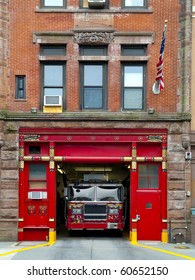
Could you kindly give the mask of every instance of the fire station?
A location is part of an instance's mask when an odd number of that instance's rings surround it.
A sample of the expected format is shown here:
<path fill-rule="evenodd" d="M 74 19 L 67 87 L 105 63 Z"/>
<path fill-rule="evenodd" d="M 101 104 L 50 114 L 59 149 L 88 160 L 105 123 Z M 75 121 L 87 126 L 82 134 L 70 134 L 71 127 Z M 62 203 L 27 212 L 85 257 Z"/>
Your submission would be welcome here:
<path fill-rule="evenodd" d="M 88 219 L 87 226 L 92 225 L 91 219 L 98 220 L 94 227 L 99 230 L 106 220 L 104 211 L 108 211 L 108 228 L 117 228 L 117 216 L 124 204 L 123 225 L 131 241 L 149 240 L 172 242 L 178 237 L 183 241 L 191 241 L 191 209 L 195 194 L 191 188 L 191 161 L 193 157 L 190 146 L 190 46 L 189 1 L 171 1 L 174 8 L 170 10 L 170 1 L 135 0 L 79 0 L 40 0 L 23 2 L 18 5 L 18 0 L 0 1 L 2 16 L 0 22 L 5 31 L 0 34 L 1 47 L 0 121 L 0 240 L 46 240 L 55 241 L 58 237 L 58 218 L 61 217 L 61 224 L 66 228 L 67 215 L 69 210 L 75 228 L 85 227 L 81 214 L 83 210 Z M 167 24 L 166 38 L 163 61 L 164 87 L 159 92 L 153 90 L 161 48 L 165 19 Z M 94 190 L 95 199 L 89 203 L 78 199 L 79 195 L 83 190 L 90 196 Z M 72 190 L 75 200 L 66 209 L 67 197 L 73 195 L 68 190 L 69 182 L 74 182 Z M 113 196 L 106 201 L 100 201 L 102 192 L 109 193 L 111 187 Z M 78 183 L 87 181 L 92 183 L 92 188 L 83 187 L 78 190 Z M 114 188 L 115 182 L 120 182 L 125 190 Z M 94 186 L 103 179 L 105 186 Z M 97 214 L 94 206 L 97 201 L 99 206 Z"/>
<path fill-rule="evenodd" d="M 126 176 L 121 167 L 127 166 L 127 169 L 130 174 L 130 183 L 129 188 L 130 200 L 130 234 L 133 239 L 159 240 L 167 238 L 167 207 L 166 203 L 167 199 L 166 193 L 167 169 L 166 165 L 167 137 L 167 130 L 132 130 L 118 129 L 114 130 L 110 129 L 105 130 L 101 129 L 92 130 L 88 129 L 67 130 L 53 129 L 47 130 L 43 129 L 39 130 L 24 129 L 20 128 L 20 193 L 19 198 L 25 198 L 20 201 L 19 234 L 19 240 L 26 240 L 34 238 L 36 240 L 41 238 L 45 240 L 47 236 L 55 235 L 55 208 L 56 172 L 58 163 L 72 164 L 77 165 L 78 163 L 88 165 L 93 164 L 103 166 L 109 166 L 116 170 L 119 169 L 118 176 Z"/>

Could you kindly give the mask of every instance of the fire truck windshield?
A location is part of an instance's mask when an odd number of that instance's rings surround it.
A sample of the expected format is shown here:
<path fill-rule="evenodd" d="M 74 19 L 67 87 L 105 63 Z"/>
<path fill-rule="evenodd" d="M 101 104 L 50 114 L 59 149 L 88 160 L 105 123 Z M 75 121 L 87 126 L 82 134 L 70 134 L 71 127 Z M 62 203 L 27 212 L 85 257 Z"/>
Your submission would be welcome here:
<path fill-rule="evenodd" d="M 95 187 L 93 186 L 84 186 L 80 187 L 76 186 L 72 186 L 70 192 L 70 199 L 76 201 L 94 201 L 95 199 Z"/>
<path fill-rule="evenodd" d="M 121 197 L 122 195 L 122 188 L 120 187 L 115 187 L 99 186 L 98 188 L 97 186 L 97 191 L 96 195 L 97 197 L 97 201 L 119 201 L 123 198 Z"/>

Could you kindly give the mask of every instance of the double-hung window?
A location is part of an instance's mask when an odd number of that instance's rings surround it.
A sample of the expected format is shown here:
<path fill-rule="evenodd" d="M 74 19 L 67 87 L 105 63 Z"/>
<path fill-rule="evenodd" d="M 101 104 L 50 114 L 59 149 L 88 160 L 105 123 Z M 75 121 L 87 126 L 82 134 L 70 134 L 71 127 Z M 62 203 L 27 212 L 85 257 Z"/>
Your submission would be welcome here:
<path fill-rule="evenodd" d="M 49 63 L 43 65 L 43 93 L 45 102 L 47 102 L 47 105 L 61 105 L 62 103 L 63 96 L 64 90 L 64 65 L 59 63 Z M 49 103 L 46 101 L 49 100 Z"/>
<path fill-rule="evenodd" d="M 142 110 L 144 107 L 144 65 L 138 64 L 128 64 L 123 66 L 124 77 L 123 82 L 123 109 L 136 110 Z"/>
<path fill-rule="evenodd" d="M 41 51 L 41 57 L 44 57 L 42 64 L 42 87 L 43 105 L 50 106 L 63 106 L 64 101 L 65 87 L 65 62 L 63 59 L 65 56 L 65 46 L 42 46 Z"/>
<path fill-rule="evenodd" d="M 127 58 L 128 61 L 124 62 L 122 65 L 122 106 L 124 110 L 143 110 L 145 106 L 145 84 L 146 62 L 141 60 L 140 57 L 142 57 L 146 55 L 146 46 L 122 46 L 122 55 Z M 132 62 L 130 59 L 132 56 Z"/>
<path fill-rule="evenodd" d="M 104 56 L 107 50 L 103 47 L 92 47 L 88 46 L 81 48 L 81 55 L 86 56 L 92 56 L 92 60 L 87 60 L 81 63 L 81 109 L 106 109 L 107 87 L 107 63 L 103 61 L 98 61 L 98 56 Z M 92 61 L 94 56 L 97 58 L 93 61 Z"/>

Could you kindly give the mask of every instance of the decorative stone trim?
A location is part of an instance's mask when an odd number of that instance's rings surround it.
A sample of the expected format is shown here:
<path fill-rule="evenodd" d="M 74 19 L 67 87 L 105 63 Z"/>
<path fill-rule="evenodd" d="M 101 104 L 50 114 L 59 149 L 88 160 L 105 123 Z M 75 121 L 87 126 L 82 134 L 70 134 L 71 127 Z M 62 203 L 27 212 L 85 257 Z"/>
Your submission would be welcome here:
<path fill-rule="evenodd" d="M 75 33 L 74 40 L 75 43 L 80 44 L 98 44 L 96 45 L 104 44 L 108 44 L 114 42 L 114 33 L 102 32 L 78 32 L 80 33 Z"/>

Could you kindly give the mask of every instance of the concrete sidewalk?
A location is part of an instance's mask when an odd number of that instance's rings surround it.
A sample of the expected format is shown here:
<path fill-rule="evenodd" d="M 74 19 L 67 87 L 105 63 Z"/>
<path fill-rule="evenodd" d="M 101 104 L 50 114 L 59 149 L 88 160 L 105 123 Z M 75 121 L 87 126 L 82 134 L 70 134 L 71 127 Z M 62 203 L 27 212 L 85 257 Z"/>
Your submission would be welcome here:
<path fill-rule="evenodd" d="M 35 241 L 28 241 L 23 242 L 0 242 L 0 260 L 3 259 L 8 259 L 6 260 L 12 259 L 13 255 L 14 255 L 20 252 L 31 250 L 39 248 L 46 246 L 50 246 L 54 244 L 52 243 L 41 242 Z"/>
<path fill-rule="evenodd" d="M 149 250 L 153 250 L 167 254 L 180 257 L 185 259 L 194 260 L 195 260 L 195 244 L 189 243 L 176 243 L 178 244 L 170 243 L 154 242 L 140 241 L 135 244 L 135 246 L 138 246 Z"/>
<path fill-rule="evenodd" d="M 124 242 L 129 245 L 125 249 L 133 252 L 133 256 L 137 259 L 142 259 L 140 252 L 143 252 L 143 260 L 150 256 L 156 259 L 166 259 L 166 255 L 168 260 L 173 259 L 178 259 L 195 260 L 195 245 L 190 243 L 175 244 L 169 243 L 153 242 L 145 241 L 134 243 L 132 243 L 126 239 Z M 52 252 L 63 246 L 65 248 L 67 248 L 67 245 L 70 245 L 70 239 L 65 239 L 63 240 L 57 240 L 56 242 L 52 243 L 30 241 L 16 242 L 0 242 L 0 260 L 8 260 L 15 259 L 17 254 L 20 253 L 19 255 L 25 259 L 25 254 L 24 256 L 25 251 L 28 251 L 28 256 L 32 255 L 33 256 L 39 252 L 39 256 L 41 256 L 40 252 L 46 251 L 48 256 L 52 256 Z M 79 248 L 79 240 L 74 240 L 73 248 L 78 245 Z M 86 247 L 91 245 L 90 240 L 85 240 Z M 98 244 L 100 250 L 101 248 L 101 239 Z M 75 252 L 75 259 L 78 259 L 78 257 Z M 94 242 L 93 244 L 93 250 L 95 250 Z M 124 250 L 122 246 L 120 250 Z M 108 260 L 110 256 L 106 256 Z M 103 257 L 104 259 L 105 255 L 104 253 Z M 132 259 L 132 256 L 129 257 Z"/>

